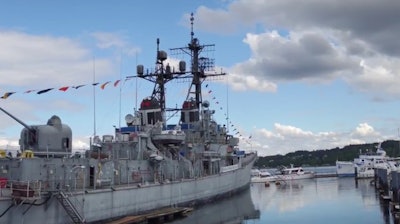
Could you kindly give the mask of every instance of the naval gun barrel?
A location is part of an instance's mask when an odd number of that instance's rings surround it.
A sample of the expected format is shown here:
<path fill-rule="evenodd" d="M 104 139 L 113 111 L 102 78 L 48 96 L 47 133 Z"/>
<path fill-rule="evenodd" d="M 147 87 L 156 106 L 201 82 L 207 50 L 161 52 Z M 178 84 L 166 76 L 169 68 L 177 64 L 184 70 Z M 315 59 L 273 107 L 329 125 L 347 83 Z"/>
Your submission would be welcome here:
<path fill-rule="evenodd" d="M 31 127 L 20 120 L 5 110 L 1 107 L 0 108 L 1 112 L 2 111 L 9 116 L 22 125 L 26 128 L 31 132 L 35 131 L 31 128 L 33 127 Z"/>

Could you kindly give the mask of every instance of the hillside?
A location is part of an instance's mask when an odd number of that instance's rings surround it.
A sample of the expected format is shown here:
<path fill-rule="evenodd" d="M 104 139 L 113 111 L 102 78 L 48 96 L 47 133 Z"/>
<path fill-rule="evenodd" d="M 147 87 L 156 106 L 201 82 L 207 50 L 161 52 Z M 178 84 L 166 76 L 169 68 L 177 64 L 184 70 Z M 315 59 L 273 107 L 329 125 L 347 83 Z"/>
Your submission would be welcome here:
<path fill-rule="evenodd" d="M 285 166 L 290 166 L 291 163 L 295 166 L 321 166 L 330 165 L 334 167 L 336 160 L 347 161 L 351 161 L 355 158 L 361 153 L 376 152 L 376 147 L 379 143 L 372 143 L 370 144 L 365 144 L 349 145 L 342 148 L 335 148 L 327 150 L 305 151 L 303 150 L 290 153 L 283 155 L 277 155 L 261 157 L 255 162 L 255 167 L 259 167 L 274 168 L 282 165 Z M 393 140 L 388 140 L 383 142 L 382 143 L 382 148 L 387 152 L 387 156 L 394 157 L 400 157 L 400 142 Z"/>

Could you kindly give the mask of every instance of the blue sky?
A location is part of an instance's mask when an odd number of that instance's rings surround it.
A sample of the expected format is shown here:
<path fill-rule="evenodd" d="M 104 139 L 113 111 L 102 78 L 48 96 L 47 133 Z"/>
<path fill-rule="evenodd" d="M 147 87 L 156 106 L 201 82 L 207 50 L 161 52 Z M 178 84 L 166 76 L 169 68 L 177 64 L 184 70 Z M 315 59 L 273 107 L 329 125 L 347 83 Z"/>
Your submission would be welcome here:
<path fill-rule="evenodd" d="M 208 81 L 203 98 L 210 101 L 216 112 L 215 119 L 222 123 L 229 117 L 230 132 L 242 138 L 240 148 L 248 150 L 257 150 L 260 155 L 284 154 L 298 150 L 328 149 L 352 144 L 377 142 L 389 139 L 399 139 L 400 84 L 399 69 L 400 44 L 397 39 L 400 29 L 398 14 L 400 3 L 392 0 L 350 0 L 341 2 L 326 0 L 274 0 L 154 1 L 17 1 L 2 1 L 0 11 L 0 95 L 9 92 L 17 92 L 6 99 L 0 99 L 0 106 L 30 125 L 43 124 L 53 115 L 58 115 L 73 131 L 73 148 L 78 149 L 88 148 L 90 138 L 94 133 L 101 135 L 113 133 L 113 126 L 123 125 L 123 118 L 137 106 L 143 98 L 151 94 L 152 85 L 144 80 L 129 80 L 114 87 L 113 82 L 135 74 L 137 64 L 142 64 L 147 68 L 153 68 L 155 63 L 156 39 L 160 37 L 160 48 L 169 54 L 169 62 L 173 64 L 182 59 L 182 55 L 171 55 L 168 49 L 186 46 L 190 39 L 190 13 L 194 13 L 194 33 L 202 44 L 215 44 L 215 51 L 207 52 L 206 56 L 215 58 L 216 70 L 226 72 L 228 76 Z M 18 147 L 19 134 L 22 126 L 1 112 L 0 117 L 0 147 Z M 188 83 L 172 81 L 167 87 L 167 103 L 170 107 L 181 106 Z M 55 88 L 45 94 L 24 93 L 28 90 L 41 90 Z M 75 86 L 81 84 L 87 85 L 78 89 L 70 88 L 64 92 L 57 89 L 64 86 Z M 94 91 L 90 84 L 94 82 L 105 83 L 111 81 L 103 90 L 98 84 Z M 177 121 L 177 117 L 172 117 L 169 122 Z"/>

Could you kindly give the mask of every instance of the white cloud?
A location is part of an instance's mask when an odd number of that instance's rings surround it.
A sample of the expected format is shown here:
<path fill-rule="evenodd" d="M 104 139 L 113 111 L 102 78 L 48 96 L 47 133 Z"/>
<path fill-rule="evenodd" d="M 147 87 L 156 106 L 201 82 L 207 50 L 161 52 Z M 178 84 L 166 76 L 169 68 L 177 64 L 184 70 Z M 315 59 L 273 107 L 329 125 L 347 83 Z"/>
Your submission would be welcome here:
<path fill-rule="evenodd" d="M 366 93 L 369 94 L 373 93 L 372 95 L 377 98 L 380 98 L 384 100 L 390 100 L 398 98 L 400 95 L 400 88 L 397 87 L 400 85 L 400 79 L 398 75 L 400 72 L 400 60 L 396 58 L 387 57 L 382 55 L 376 55 L 373 57 L 367 58 L 360 60 L 360 66 L 363 70 L 362 74 L 351 76 L 346 77 L 346 81 L 354 87 L 354 88 Z"/>
<path fill-rule="evenodd" d="M 343 147 L 350 144 L 360 144 L 377 142 L 389 139 L 394 136 L 385 136 L 374 130 L 373 127 L 366 123 L 361 123 L 351 132 L 335 132 L 331 131 L 327 132 L 319 132 L 305 131 L 300 128 L 289 125 L 283 125 L 275 122 L 273 131 L 262 128 L 253 130 L 252 138 L 240 142 L 242 148 L 249 150 L 257 150 L 260 156 L 283 154 L 299 150 L 313 151 L 316 150 L 332 149 L 338 147 Z"/>
<path fill-rule="evenodd" d="M 294 137 L 309 137 L 313 135 L 313 133 L 309 131 L 303 131 L 302 129 L 295 127 L 287 125 L 284 125 L 277 123 L 274 124 L 276 132 L 283 136 Z"/>
<path fill-rule="evenodd" d="M 76 84 L 76 85 L 92 80 L 93 68 L 93 56 L 91 51 L 87 49 L 75 40 L 63 37 L 46 36 L 32 35 L 24 33 L 11 31 L 0 31 L 0 78 L 3 80 L 0 86 L 4 88 L 5 85 L 12 86 L 14 89 L 19 86 L 42 88 L 55 87 L 60 87 L 63 85 Z M 112 62 L 98 57 L 96 60 L 96 74 L 99 78 L 111 73 L 113 69 Z"/>
<path fill-rule="evenodd" d="M 120 36 L 113 33 L 101 32 L 94 32 L 96 33 L 92 33 L 92 36 L 97 39 L 97 46 L 102 49 L 115 48 L 121 48 L 125 46 L 127 44 L 126 41 L 122 40 Z"/>
<path fill-rule="evenodd" d="M 196 21 L 196 28 L 213 32 L 224 33 L 233 33 L 236 29 L 236 24 L 231 21 L 236 21 L 234 16 L 236 15 L 222 9 L 211 9 L 204 6 L 200 6 L 197 10 L 195 14 L 196 14 L 195 23 Z M 182 24 L 188 25 L 186 24 L 190 17 L 190 14 L 185 14 L 182 20 Z"/>
<path fill-rule="evenodd" d="M 127 55 L 133 56 L 140 52 L 140 48 L 131 45 L 123 34 L 116 33 L 102 32 L 95 32 L 91 34 L 96 40 L 96 45 L 101 49 L 114 49 L 118 52 L 115 53 L 121 54 L 122 52 Z"/>
<path fill-rule="evenodd" d="M 18 149 L 19 147 L 19 142 L 16 140 L 7 139 L 3 138 L 0 138 L 0 149 L 7 149 L 9 148 L 14 149 Z"/>
<path fill-rule="evenodd" d="M 73 149 L 74 150 L 85 150 L 89 149 L 90 146 L 88 140 L 89 142 L 89 137 L 82 139 L 74 139 L 72 143 Z"/>
<path fill-rule="evenodd" d="M 299 2 L 295 0 L 273 0 L 269 1 L 255 0 L 239 0 L 230 2 L 225 8 L 211 9 L 203 6 L 198 8 L 196 15 L 196 21 L 200 24 L 199 28 L 220 33 L 242 32 L 242 28 L 255 31 L 247 33 L 244 41 L 249 47 L 252 53 L 251 58 L 232 67 L 229 72 L 239 77 L 233 79 L 231 84 L 235 90 L 276 91 L 280 82 L 294 82 L 303 81 L 311 83 L 330 82 L 337 80 L 345 80 L 354 90 L 361 91 L 376 99 L 396 99 L 400 94 L 400 77 L 396 75 L 400 72 L 399 54 L 400 44 L 396 38 L 400 33 L 400 24 L 397 13 L 400 9 L 400 4 L 394 1 L 386 0 L 379 2 L 372 0 L 353 0 L 342 2 L 323 0 L 315 0 Z M 259 83 L 263 83 L 263 87 L 252 85 L 254 79 Z M 375 18 L 373 22 L 365 23 L 370 20 L 371 14 Z M 360 67 L 360 60 L 364 62 Z M 245 79 L 250 76 L 252 80 Z"/>
<path fill-rule="evenodd" d="M 275 133 L 264 128 L 262 128 L 258 130 L 259 135 L 268 139 L 276 138 L 279 139 L 284 140 L 284 137 L 279 133 Z"/>
<path fill-rule="evenodd" d="M 229 74 L 228 81 L 232 88 L 233 89 L 237 91 L 255 90 L 261 92 L 276 92 L 277 90 L 277 85 L 274 83 L 265 80 L 261 80 L 254 76 L 250 75 L 246 75 L 235 73 L 235 71 L 233 71 L 233 72 Z"/>
<path fill-rule="evenodd" d="M 352 134 L 354 136 L 364 137 L 369 136 L 375 136 L 380 134 L 374 130 L 374 128 L 366 123 L 362 123 L 358 125 L 355 130 Z"/>

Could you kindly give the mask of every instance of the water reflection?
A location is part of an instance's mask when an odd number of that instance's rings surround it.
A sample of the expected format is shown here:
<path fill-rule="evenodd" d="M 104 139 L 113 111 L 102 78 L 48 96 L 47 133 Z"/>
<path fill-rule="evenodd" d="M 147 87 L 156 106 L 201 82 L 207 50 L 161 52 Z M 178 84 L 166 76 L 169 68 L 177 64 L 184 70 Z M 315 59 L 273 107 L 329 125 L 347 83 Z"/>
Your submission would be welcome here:
<path fill-rule="evenodd" d="M 377 203 L 379 204 L 380 210 L 382 217 L 383 222 L 381 223 L 389 224 L 393 223 L 396 224 L 400 224 L 399 220 L 395 218 L 391 211 L 390 204 L 390 200 L 386 200 L 381 197 L 379 191 L 375 189 L 375 187 L 371 179 L 363 179 L 359 180 L 355 180 L 355 186 L 360 192 L 364 206 L 372 206 Z"/>
<path fill-rule="evenodd" d="M 360 180 L 356 182 L 354 178 L 316 178 L 318 179 L 292 181 L 285 184 L 277 185 L 271 184 L 268 188 L 263 184 L 253 184 L 251 187 L 251 196 L 256 209 L 260 210 L 260 218 L 252 221 L 252 223 L 322 223 L 326 224 L 335 223 L 358 223 L 391 224 L 400 224 L 392 217 L 388 202 L 382 200 L 376 192 L 375 187 L 371 185 L 370 180 Z"/>
<path fill-rule="evenodd" d="M 261 211 L 265 210 L 276 209 L 280 213 L 284 213 L 288 211 L 294 211 L 302 207 L 306 204 L 309 199 L 305 197 L 301 192 L 305 190 L 303 185 L 313 180 L 295 180 L 293 181 L 282 182 L 278 185 L 272 183 L 268 188 L 263 184 L 254 184 L 250 187 L 252 188 L 251 195 L 256 208 Z"/>
<path fill-rule="evenodd" d="M 381 199 L 374 186 L 369 182 L 372 180 L 359 180 L 357 181 L 353 178 L 318 178 L 316 179 L 289 181 L 280 185 L 271 184 L 267 187 L 263 184 L 252 184 L 249 191 L 243 193 L 224 200 L 195 209 L 187 218 L 174 221 L 173 224 L 212 223 L 235 223 L 239 224 L 244 223 L 260 224 L 269 223 L 294 223 L 298 224 L 321 223 L 327 224 L 348 223 L 398 224 L 400 224 L 393 216 L 390 210 L 389 202 Z"/>
<path fill-rule="evenodd" d="M 260 216 L 260 212 L 256 210 L 251 198 L 250 189 L 248 189 L 240 193 L 229 198 L 224 199 L 213 203 L 208 204 L 194 210 L 188 217 L 172 222 L 174 224 L 205 224 L 203 223 L 212 224 L 231 223 L 233 224 L 238 223 L 242 223 L 246 220 L 257 220 Z"/>
<path fill-rule="evenodd" d="M 391 222 L 392 216 L 390 210 L 389 201 L 386 201 L 381 199 L 380 202 L 380 206 L 383 218 L 385 224 L 390 224 Z M 397 224 L 399 223 L 398 220 L 394 219 L 394 223 Z"/>
<path fill-rule="evenodd" d="M 355 188 L 357 189 L 361 196 L 362 200 L 364 206 L 374 206 L 377 204 L 379 204 L 379 195 L 373 184 L 371 184 L 371 179 L 358 179 L 360 180 L 355 180 Z"/>

